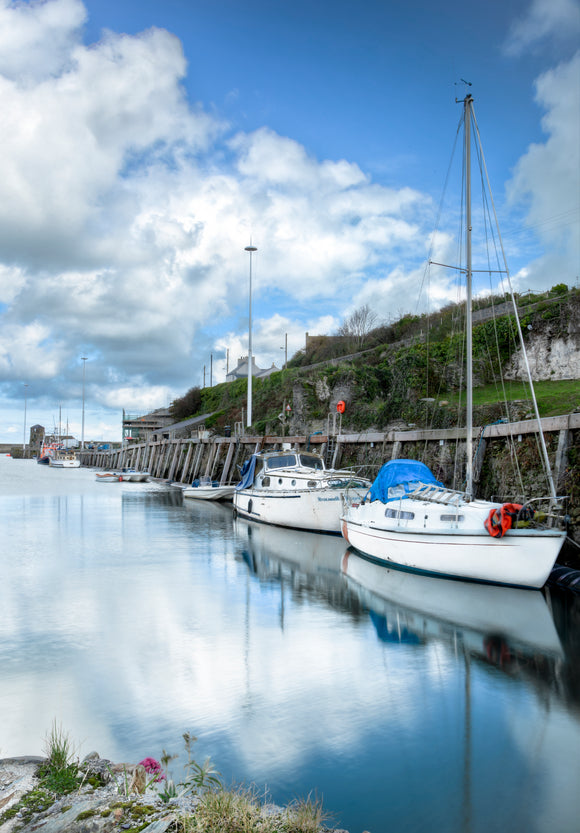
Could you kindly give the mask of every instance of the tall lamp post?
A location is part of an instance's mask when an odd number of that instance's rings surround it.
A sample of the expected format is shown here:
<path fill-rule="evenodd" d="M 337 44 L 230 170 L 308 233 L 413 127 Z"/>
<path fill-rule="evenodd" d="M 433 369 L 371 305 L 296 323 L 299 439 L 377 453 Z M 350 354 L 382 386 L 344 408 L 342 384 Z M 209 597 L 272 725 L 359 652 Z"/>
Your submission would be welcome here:
<path fill-rule="evenodd" d="M 245 251 L 249 252 L 250 257 L 249 276 L 249 349 L 248 362 L 247 409 L 247 427 L 252 426 L 252 367 L 253 363 L 252 344 L 252 254 L 257 251 L 257 247 L 251 246 L 245 247 Z"/>
<path fill-rule="evenodd" d="M 26 429 L 27 407 L 27 393 L 28 383 L 24 383 L 24 416 L 23 439 L 23 458 L 25 457 L 26 449 Z"/>
<path fill-rule="evenodd" d="M 83 364 L 82 389 L 82 421 L 81 444 L 81 450 L 84 450 L 84 443 L 85 421 L 85 373 L 87 357 L 81 357 Z"/>

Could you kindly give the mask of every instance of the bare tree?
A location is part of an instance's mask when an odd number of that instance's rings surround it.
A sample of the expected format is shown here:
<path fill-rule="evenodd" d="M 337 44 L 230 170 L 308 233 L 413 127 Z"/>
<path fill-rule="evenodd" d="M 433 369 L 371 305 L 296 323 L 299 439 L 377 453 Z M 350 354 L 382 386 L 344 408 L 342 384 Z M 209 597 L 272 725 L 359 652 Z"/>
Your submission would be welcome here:
<path fill-rule="evenodd" d="M 366 338 L 375 326 L 377 322 L 377 316 L 367 303 L 356 310 L 344 320 L 336 334 L 340 336 L 352 337 L 357 349 L 361 349 L 364 344 Z"/>

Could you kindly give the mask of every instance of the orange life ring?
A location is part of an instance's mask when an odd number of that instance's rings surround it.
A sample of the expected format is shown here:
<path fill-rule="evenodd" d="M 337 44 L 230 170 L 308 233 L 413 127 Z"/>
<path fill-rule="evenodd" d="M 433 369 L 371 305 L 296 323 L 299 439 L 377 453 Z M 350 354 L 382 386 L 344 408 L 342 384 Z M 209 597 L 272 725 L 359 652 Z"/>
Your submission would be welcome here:
<path fill-rule="evenodd" d="M 337 412 L 341 414 L 345 412 L 346 406 L 345 401 L 341 400 L 337 402 L 336 408 Z"/>

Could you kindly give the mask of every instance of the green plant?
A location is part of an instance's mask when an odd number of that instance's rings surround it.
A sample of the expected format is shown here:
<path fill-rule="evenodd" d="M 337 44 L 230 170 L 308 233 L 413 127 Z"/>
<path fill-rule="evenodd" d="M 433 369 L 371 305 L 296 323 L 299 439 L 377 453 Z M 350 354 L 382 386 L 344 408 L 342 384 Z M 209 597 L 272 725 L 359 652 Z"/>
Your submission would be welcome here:
<path fill-rule="evenodd" d="M 38 773 L 42 785 L 57 794 L 65 794 L 71 792 L 79 786 L 79 771 L 78 762 L 73 759 L 74 751 L 68 734 L 54 721 L 50 731 L 45 739 L 46 761 L 40 767 Z"/>
<path fill-rule="evenodd" d="M 179 798 L 190 793 L 203 793 L 221 786 L 221 782 L 219 778 L 219 773 L 208 756 L 203 764 L 199 764 L 192 756 L 192 749 L 198 738 L 186 731 L 183 736 L 188 759 L 184 766 L 185 774 L 184 780 L 176 783 L 170 775 L 168 764 L 178 756 L 170 754 L 163 750 L 161 761 L 166 773 L 166 778 L 163 789 L 159 793 L 162 800 L 167 803 L 175 798 Z"/>

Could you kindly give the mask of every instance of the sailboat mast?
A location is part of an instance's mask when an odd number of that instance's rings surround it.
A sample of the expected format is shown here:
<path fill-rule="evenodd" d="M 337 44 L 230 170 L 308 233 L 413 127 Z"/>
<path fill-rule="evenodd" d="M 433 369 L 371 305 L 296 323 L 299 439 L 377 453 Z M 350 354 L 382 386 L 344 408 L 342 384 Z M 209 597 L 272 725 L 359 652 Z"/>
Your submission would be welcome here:
<path fill-rule="evenodd" d="M 465 176 L 466 222 L 466 396 L 467 400 L 466 407 L 466 455 L 467 459 L 466 474 L 466 495 L 471 498 L 473 494 L 473 392 L 472 331 L 472 245 L 471 236 L 472 232 L 471 209 L 471 123 L 473 99 L 469 94 L 464 101 Z"/>

